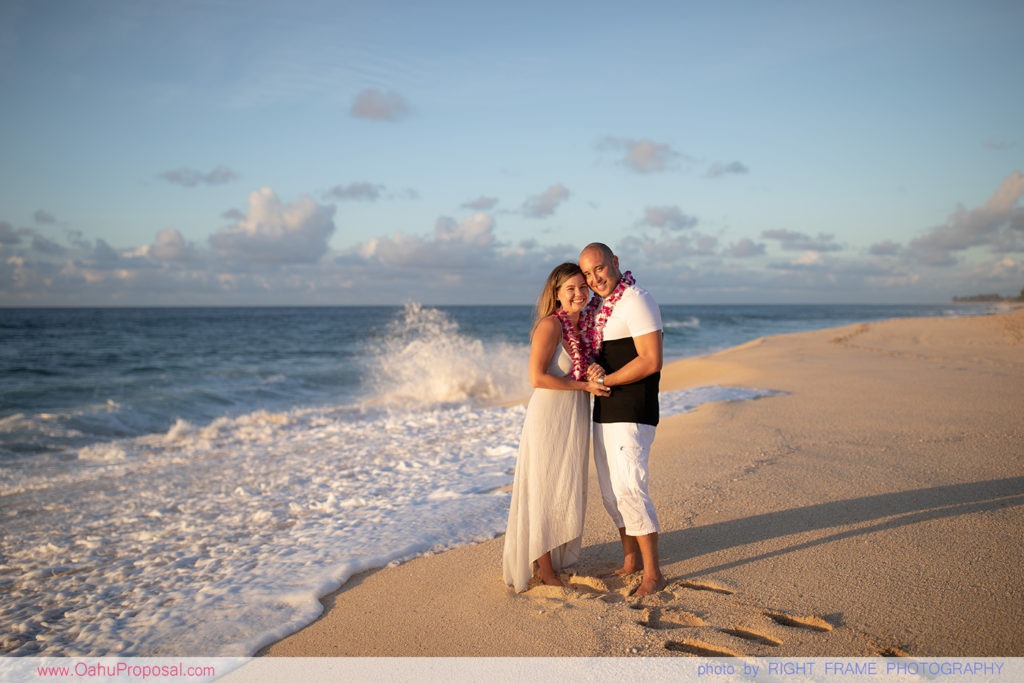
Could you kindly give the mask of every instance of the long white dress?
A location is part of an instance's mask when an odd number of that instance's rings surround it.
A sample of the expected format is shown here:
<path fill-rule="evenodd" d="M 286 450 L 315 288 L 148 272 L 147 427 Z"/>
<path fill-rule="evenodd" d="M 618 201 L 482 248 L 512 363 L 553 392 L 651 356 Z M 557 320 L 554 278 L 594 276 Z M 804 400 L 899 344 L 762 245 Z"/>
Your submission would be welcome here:
<path fill-rule="evenodd" d="M 503 554 L 503 580 L 518 592 L 525 591 L 533 574 L 533 563 L 550 549 L 554 569 L 558 571 L 577 563 L 580 554 L 587 492 L 587 466 L 590 443 L 590 394 L 583 391 L 557 390 L 538 388 L 531 394 L 520 441 Z M 560 343 L 548 369 L 549 374 L 564 376 L 571 372 L 571 358 Z"/>

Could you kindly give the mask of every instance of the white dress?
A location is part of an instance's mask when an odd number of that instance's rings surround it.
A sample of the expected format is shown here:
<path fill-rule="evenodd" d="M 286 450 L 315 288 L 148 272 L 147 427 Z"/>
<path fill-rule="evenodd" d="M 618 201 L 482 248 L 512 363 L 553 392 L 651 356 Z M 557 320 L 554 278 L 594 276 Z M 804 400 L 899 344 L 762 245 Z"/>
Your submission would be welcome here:
<path fill-rule="evenodd" d="M 533 563 L 550 550 L 554 569 L 558 571 L 576 563 L 580 555 L 587 491 L 587 465 L 590 442 L 590 395 L 585 391 L 534 389 L 529 401 L 520 442 L 503 553 L 503 580 L 518 592 L 524 591 L 534 574 Z M 571 372 L 571 358 L 560 343 L 547 372 L 552 375 L 565 376 Z"/>

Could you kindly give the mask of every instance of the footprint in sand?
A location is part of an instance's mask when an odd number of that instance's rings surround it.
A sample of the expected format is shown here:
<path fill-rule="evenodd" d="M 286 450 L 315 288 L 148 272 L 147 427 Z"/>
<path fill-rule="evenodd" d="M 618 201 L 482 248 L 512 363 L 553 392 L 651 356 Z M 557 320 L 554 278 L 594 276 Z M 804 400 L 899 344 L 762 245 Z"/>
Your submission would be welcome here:
<path fill-rule="evenodd" d="M 765 611 L 764 615 L 768 617 L 777 623 L 788 627 L 809 629 L 814 631 L 827 632 L 832 631 L 834 627 L 829 623 L 823 619 L 813 616 L 797 616 L 786 614 L 781 612 Z"/>
<path fill-rule="evenodd" d="M 678 631 L 684 629 L 693 629 L 685 638 L 675 637 L 664 642 L 664 648 L 669 652 L 690 656 L 711 657 L 744 656 L 754 653 L 766 654 L 785 645 L 785 636 L 772 630 L 784 627 L 822 633 L 834 631 L 834 625 L 821 617 L 810 615 L 805 616 L 757 606 L 746 601 L 727 597 L 736 595 L 736 589 L 717 581 L 705 579 L 697 580 L 689 579 L 673 582 L 661 593 L 629 604 L 635 609 L 642 610 L 642 618 L 635 623 L 655 631 Z M 699 614 L 683 609 L 679 602 L 699 603 L 703 609 Z M 708 598 L 699 598 L 690 591 L 707 593 Z M 722 638 L 733 639 L 730 643 Z"/>
<path fill-rule="evenodd" d="M 636 622 L 640 625 L 650 629 L 661 630 L 671 630 L 683 628 L 703 626 L 707 623 L 698 615 L 680 608 L 656 608 L 644 609 L 644 618 Z"/>
<path fill-rule="evenodd" d="M 727 595 L 733 595 L 736 591 L 718 582 L 708 581 L 682 580 L 672 585 L 672 587 L 676 587 L 693 590 L 706 591 Z"/>
<path fill-rule="evenodd" d="M 721 632 L 739 638 L 764 645 L 775 646 L 783 645 L 783 641 L 770 635 L 746 628 L 730 628 L 728 629 L 720 629 Z"/>
<path fill-rule="evenodd" d="M 842 614 L 812 615 L 766 606 L 743 596 L 737 588 L 713 579 L 690 579 L 674 580 L 663 590 L 653 595 L 638 597 L 629 594 L 641 578 L 636 576 L 624 577 L 562 574 L 565 587 L 534 585 L 527 592 L 536 600 L 542 616 L 569 608 L 603 603 L 614 607 L 613 612 L 603 613 L 601 617 L 612 616 L 613 624 L 624 617 L 638 636 L 629 652 L 638 653 L 660 646 L 668 655 L 708 657 L 785 656 L 794 648 L 810 647 L 825 648 L 838 647 L 856 656 L 865 656 L 864 646 L 879 656 L 908 656 L 906 652 L 870 635 L 844 629 Z M 824 638 L 816 647 L 810 643 L 819 638 Z"/>
<path fill-rule="evenodd" d="M 714 645 L 698 640 L 692 639 L 681 641 L 669 641 L 665 643 L 665 648 L 670 651 L 679 652 L 693 656 L 706 657 L 738 657 L 742 655 L 728 648 Z"/>

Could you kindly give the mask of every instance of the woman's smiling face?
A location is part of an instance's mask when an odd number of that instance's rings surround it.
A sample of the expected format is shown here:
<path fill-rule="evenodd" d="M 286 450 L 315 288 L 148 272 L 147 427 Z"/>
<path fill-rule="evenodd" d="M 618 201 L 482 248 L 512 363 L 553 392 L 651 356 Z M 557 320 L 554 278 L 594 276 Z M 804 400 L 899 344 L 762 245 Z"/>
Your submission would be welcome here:
<path fill-rule="evenodd" d="M 574 275 L 567 279 L 559 286 L 556 297 L 562 309 L 571 314 L 576 314 L 583 310 L 590 298 L 590 290 L 586 283 L 585 278 L 581 275 Z"/>

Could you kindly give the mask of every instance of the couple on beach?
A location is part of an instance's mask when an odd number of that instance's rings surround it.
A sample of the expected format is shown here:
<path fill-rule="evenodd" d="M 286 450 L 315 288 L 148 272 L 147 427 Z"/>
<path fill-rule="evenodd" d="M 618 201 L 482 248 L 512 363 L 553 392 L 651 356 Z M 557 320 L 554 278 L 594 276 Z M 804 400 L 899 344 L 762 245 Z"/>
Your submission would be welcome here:
<path fill-rule="evenodd" d="M 590 396 L 594 395 L 593 430 L 594 460 L 604 506 L 619 530 L 624 556 L 623 566 L 615 572 L 623 576 L 643 570 L 642 580 L 634 595 L 654 594 L 665 585 L 658 561 L 658 521 L 648 490 L 647 463 L 659 416 L 658 395 L 663 349 L 661 312 L 649 293 L 637 285 L 630 272 L 621 273 L 618 259 L 605 244 L 593 243 L 582 250 L 578 263 L 561 263 L 549 275 L 537 303 L 537 316 L 531 337 L 529 375 L 534 391 L 530 399 L 519 448 L 503 555 L 503 580 L 517 591 L 525 591 L 536 570 L 543 584 L 562 586 L 558 572 L 576 563 L 580 555 L 586 502 L 587 463 L 591 437 Z"/>

